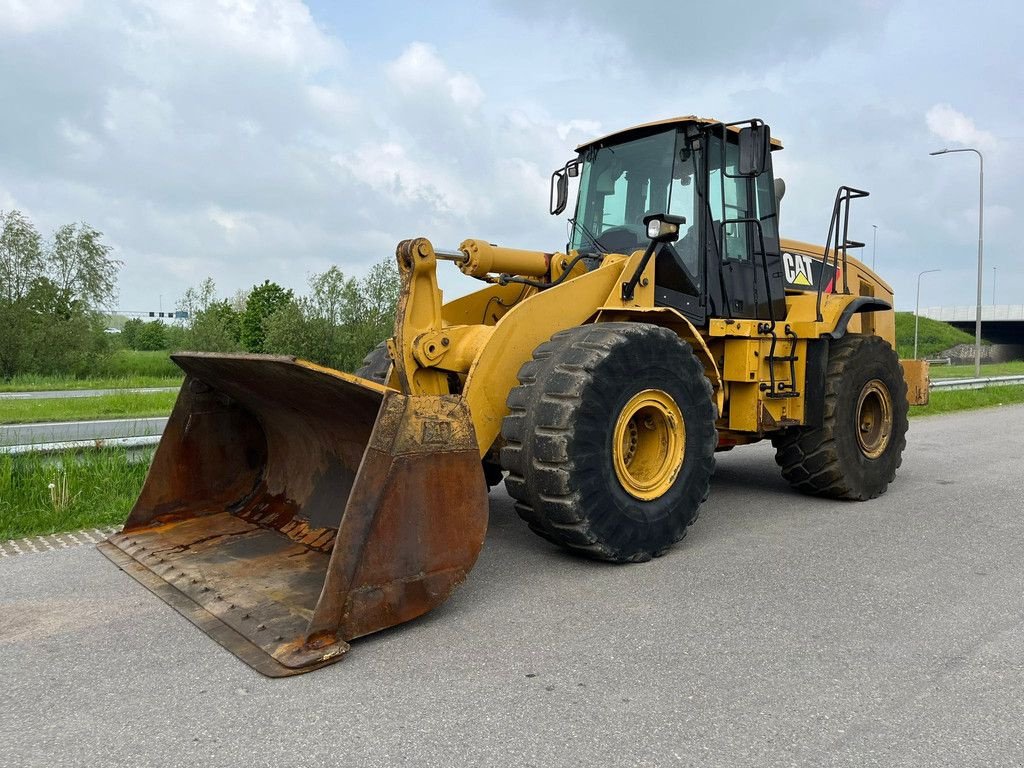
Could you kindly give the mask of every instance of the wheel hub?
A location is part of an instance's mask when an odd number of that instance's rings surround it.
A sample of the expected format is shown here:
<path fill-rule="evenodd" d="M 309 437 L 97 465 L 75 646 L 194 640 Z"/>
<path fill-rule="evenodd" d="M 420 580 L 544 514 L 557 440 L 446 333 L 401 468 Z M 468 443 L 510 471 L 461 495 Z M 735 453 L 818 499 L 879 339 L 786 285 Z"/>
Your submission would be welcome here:
<path fill-rule="evenodd" d="M 868 459 L 877 459 L 884 453 L 889 444 L 893 426 L 893 410 L 892 399 L 887 387 L 879 379 L 873 379 L 865 384 L 859 396 L 857 408 L 857 439 L 860 450 Z"/>
<path fill-rule="evenodd" d="M 617 477 L 624 490 L 635 498 L 646 501 L 658 498 L 670 489 L 682 467 L 685 454 L 685 426 L 680 408 L 669 394 L 659 389 L 648 389 L 637 393 L 625 404 L 616 421 L 612 441 L 613 463 Z"/>

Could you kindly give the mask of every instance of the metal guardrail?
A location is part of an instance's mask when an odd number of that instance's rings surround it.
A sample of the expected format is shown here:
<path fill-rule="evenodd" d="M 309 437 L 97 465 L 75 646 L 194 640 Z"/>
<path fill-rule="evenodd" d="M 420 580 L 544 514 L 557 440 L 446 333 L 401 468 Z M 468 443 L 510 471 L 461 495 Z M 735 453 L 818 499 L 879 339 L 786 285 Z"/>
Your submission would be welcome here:
<path fill-rule="evenodd" d="M 4 431 L 15 429 L 13 424 L 0 430 L 0 454 L 52 453 L 110 447 L 125 448 L 131 450 L 154 446 L 159 443 L 167 418 L 141 419 L 111 420 L 104 422 L 72 422 L 61 425 L 16 425 L 23 427 L 43 426 L 47 427 L 81 425 L 85 428 L 102 425 L 112 425 L 114 429 L 107 428 L 103 431 L 124 431 L 118 427 L 131 425 L 130 431 L 136 434 L 105 437 L 98 434 L 88 437 L 82 435 L 78 438 L 30 444 L 4 444 Z M 974 378 L 938 379 L 930 382 L 930 390 L 935 391 L 953 391 L 1012 385 L 1024 385 L 1024 374 Z M 150 434 L 137 434 L 141 430 Z"/>
<path fill-rule="evenodd" d="M 1002 386 L 1020 384 L 1024 384 L 1024 375 L 1006 375 L 975 378 L 949 379 L 938 379 L 930 382 L 930 389 L 947 391 L 977 389 L 995 386 Z"/>
<path fill-rule="evenodd" d="M 131 437 L 54 442 L 37 444 L 0 446 L 0 454 L 9 454 L 13 455 L 33 453 L 38 454 L 45 454 L 65 452 L 72 452 L 108 448 L 121 448 L 131 450 L 158 445 L 162 435 L 151 435 L 149 436 Z"/>
<path fill-rule="evenodd" d="M 0 425 L 0 453 L 15 454 L 38 452 L 49 453 L 67 450 L 72 451 L 101 447 L 122 447 L 133 449 L 158 443 L 168 420 L 167 416 L 138 418 Z"/>

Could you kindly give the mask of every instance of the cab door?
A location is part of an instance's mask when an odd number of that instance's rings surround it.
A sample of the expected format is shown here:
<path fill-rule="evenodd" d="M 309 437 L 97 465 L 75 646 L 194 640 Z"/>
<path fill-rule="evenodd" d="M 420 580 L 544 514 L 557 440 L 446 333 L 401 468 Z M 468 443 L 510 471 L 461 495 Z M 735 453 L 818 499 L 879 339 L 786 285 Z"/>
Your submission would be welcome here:
<path fill-rule="evenodd" d="M 720 309 L 724 317 L 749 319 L 778 320 L 784 318 L 786 310 L 770 156 L 765 171 L 756 177 L 740 175 L 739 170 L 739 148 L 730 135 L 724 143 L 720 136 L 709 134 L 707 143 L 708 157 L 708 201 L 711 219 L 709 237 L 717 247 L 723 301 Z"/>

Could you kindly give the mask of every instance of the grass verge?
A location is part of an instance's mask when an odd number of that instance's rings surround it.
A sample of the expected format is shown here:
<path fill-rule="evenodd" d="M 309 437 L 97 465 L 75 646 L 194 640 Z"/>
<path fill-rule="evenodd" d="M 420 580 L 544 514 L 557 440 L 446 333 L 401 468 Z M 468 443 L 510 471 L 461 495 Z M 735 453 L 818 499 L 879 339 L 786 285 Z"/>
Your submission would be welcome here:
<path fill-rule="evenodd" d="M 148 451 L 141 457 L 130 457 L 126 451 L 110 449 L 56 455 L 0 455 L 0 540 L 119 524 L 125 520 L 140 491 L 148 469 L 152 451 Z"/>
<path fill-rule="evenodd" d="M 52 391 L 86 389 L 105 389 L 180 386 L 183 380 L 183 373 L 169 358 L 169 352 L 147 352 L 128 350 L 118 350 L 99 363 L 89 376 L 79 378 L 68 375 L 42 375 L 28 374 L 16 376 L 7 381 L 0 381 L 0 392 L 25 391 Z"/>
<path fill-rule="evenodd" d="M 101 361 L 95 372 L 99 376 L 122 377 L 140 376 L 153 377 L 176 377 L 180 379 L 183 375 L 180 368 L 170 360 L 169 352 L 162 351 L 117 350 L 108 357 Z"/>
<path fill-rule="evenodd" d="M 918 345 L 918 354 L 922 357 L 934 357 L 942 351 L 960 344 L 974 344 L 974 335 L 958 329 L 947 323 L 922 317 L 919 324 Z M 915 320 L 913 312 L 895 312 L 895 332 L 897 343 L 897 350 L 901 357 L 912 358 L 914 353 L 914 332 Z"/>
<path fill-rule="evenodd" d="M 930 401 L 927 406 L 911 407 L 910 412 L 911 417 L 927 416 L 958 411 L 1013 404 L 1024 403 L 1024 385 L 1012 385 L 990 387 L 974 390 L 934 391 L 930 392 Z"/>
<path fill-rule="evenodd" d="M 952 366 L 932 365 L 929 369 L 929 374 L 932 379 L 947 378 L 973 378 L 975 374 L 975 369 L 973 365 L 956 365 Z M 1009 361 L 1011 362 L 986 364 L 981 366 L 981 376 L 1017 375 L 1024 374 L 1024 361 Z"/>
<path fill-rule="evenodd" d="M 16 400 L 0 400 L 0 424 L 51 422 L 88 420 L 110 418 L 125 418 L 169 415 L 177 396 L 177 392 L 159 392 L 155 393 L 122 393 L 93 397 Z"/>

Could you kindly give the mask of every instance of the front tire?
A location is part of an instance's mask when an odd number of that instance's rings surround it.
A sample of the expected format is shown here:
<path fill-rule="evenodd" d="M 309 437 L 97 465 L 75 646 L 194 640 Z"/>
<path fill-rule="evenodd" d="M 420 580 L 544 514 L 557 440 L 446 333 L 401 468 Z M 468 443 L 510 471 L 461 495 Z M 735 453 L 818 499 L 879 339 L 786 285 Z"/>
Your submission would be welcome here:
<path fill-rule="evenodd" d="M 783 475 L 793 487 L 805 493 L 839 499 L 864 500 L 875 498 L 886 491 L 901 463 L 908 427 L 907 388 L 897 354 L 884 339 L 876 336 L 847 335 L 831 343 L 825 385 L 824 419 L 821 427 L 798 427 L 787 430 L 772 440 Z"/>
<path fill-rule="evenodd" d="M 643 562 L 660 555 L 685 536 L 709 490 L 717 441 L 716 413 L 711 386 L 690 346 L 669 329 L 639 323 L 604 323 L 567 329 L 538 347 L 519 373 L 520 384 L 508 396 L 510 412 L 503 422 L 501 463 L 508 472 L 506 488 L 515 501 L 517 512 L 537 534 L 578 554 L 615 562 Z"/>

